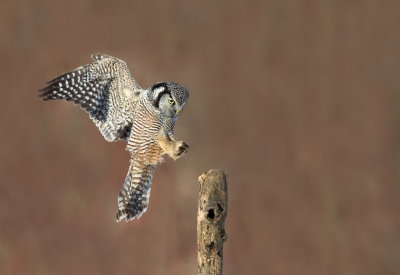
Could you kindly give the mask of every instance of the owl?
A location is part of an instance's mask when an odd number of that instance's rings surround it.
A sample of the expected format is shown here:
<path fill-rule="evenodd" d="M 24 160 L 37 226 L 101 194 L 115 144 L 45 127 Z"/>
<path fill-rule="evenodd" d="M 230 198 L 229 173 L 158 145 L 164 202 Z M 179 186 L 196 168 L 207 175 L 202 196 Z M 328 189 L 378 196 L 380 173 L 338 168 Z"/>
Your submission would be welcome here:
<path fill-rule="evenodd" d="M 176 121 L 188 101 L 189 94 L 186 88 L 179 84 L 171 82 L 159 82 L 146 89 L 142 89 L 134 79 L 124 61 L 114 57 L 103 54 L 92 54 L 93 62 L 61 75 L 48 82 L 48 86 L 40 90 L 40 96 L 45 101 L 62 99 L 73 102 L 87 112 L 92 120 L 99 129 L 105 140 L 110 142 L 122 140 L 127 141 L 126 149 L 130 154 L 130 162 L 128 172 L 118 197 L 118 210 L 116 216 L 116 222 L 123 220 L 130 221 L 141 216 L 148 207 L 150 191 L 153 174 L 156 166 L 167 155 L 175 160 L 187 153 L 189 147 L 185 142 L 176 140 L 173 133 Z"/>

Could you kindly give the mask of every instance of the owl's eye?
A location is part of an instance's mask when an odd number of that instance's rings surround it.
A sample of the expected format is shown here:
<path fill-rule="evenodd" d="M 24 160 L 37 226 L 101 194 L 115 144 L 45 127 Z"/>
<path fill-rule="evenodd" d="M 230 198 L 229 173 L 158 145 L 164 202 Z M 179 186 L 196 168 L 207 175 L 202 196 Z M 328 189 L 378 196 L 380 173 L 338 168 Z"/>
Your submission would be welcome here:
<path fill-rule="evenodd" d="M 175 101 L 171 98 L 169 98 L 168 101 L 171 106 L 174 106 L 175 105 Z"/>

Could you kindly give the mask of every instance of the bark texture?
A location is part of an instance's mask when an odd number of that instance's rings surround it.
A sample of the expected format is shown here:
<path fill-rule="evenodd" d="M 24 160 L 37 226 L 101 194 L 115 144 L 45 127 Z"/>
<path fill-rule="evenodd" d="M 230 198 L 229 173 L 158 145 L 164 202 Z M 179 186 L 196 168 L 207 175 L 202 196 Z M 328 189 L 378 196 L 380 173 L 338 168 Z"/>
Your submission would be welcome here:
<path fill-rule="evenodd" d="M 198 252 L 198 275 L 217 275 L 223 273 L 223 244 L 227 237 L 224 227 L 224 223 L 227 215 L 228 198 L 226 176 L 222 170 L 210 170 L 199 177 L 200 190 L 199 191 L 198 213 L 197 222 Z"/>

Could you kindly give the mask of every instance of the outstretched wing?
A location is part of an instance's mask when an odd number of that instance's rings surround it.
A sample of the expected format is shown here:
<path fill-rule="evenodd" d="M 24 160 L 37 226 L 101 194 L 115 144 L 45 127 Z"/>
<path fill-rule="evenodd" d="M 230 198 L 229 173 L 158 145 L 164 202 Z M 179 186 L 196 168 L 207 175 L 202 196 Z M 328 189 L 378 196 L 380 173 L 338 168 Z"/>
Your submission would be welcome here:
<path fill-rule="evenodd" d="M 48 82 L 48 86 L 40 90 L 40 95 L 45 101 L 61 99 L 72 101 L 86 111 L 99 128 L 101 133 L 107 141 L 113 141 L 121 139 L 125 139 L 129 136 L 130 128 L 132 124 L 134 110 L 140 95 L 143 91 L 132 76 L 125 62 L 117 58 L 101 54 L 92 54 L 94 62 L 77 68 L 71 71 L 61 75 Z"/>

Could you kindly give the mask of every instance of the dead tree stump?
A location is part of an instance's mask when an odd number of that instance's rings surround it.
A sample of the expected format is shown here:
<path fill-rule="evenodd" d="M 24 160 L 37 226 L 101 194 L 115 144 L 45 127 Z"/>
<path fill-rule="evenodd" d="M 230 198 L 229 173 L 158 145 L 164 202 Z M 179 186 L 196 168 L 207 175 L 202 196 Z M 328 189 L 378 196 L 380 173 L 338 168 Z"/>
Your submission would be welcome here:
<path fill-rule="evenodd" d="M 222 170 L 210 170 L 199 177 L 200 188 L 199 193 L 197 224 L 198 252 L 198 275 L 219 275 L 223 273 L 223 244 L 227 237 L 224 227 L 225 219 L 227 215 L 227 210 L 228 198 L 226 176 Z"/>

